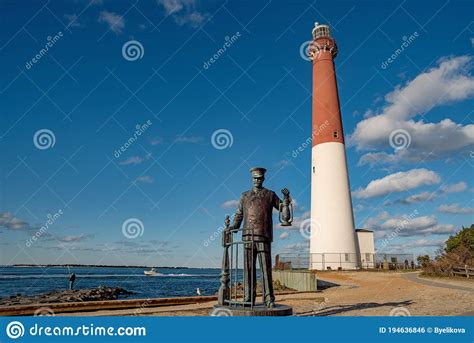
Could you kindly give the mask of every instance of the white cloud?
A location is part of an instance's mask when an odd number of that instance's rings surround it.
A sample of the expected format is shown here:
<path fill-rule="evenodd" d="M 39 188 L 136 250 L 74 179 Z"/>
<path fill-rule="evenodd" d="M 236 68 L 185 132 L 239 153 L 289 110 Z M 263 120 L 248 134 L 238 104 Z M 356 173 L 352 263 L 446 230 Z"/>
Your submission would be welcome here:
<path fill-rule="evenodd" d="M 474 96 L 474 78 L 469 73 L 472 68 L 471 57 L 467 56 L 461 56 L 441 60 L 438 66 L 421 74 L 403 86 L 399 86 L 385 96 L 386 105 L 379 111 L 373 113 L 369 109 L 368 113 L 369 117 L 359 122 L 349 139 L 349 143 L 356 146 L 358 150 L 366 150 L 382 148 L 390 148 L 389 136 L 394 130 L 401 129 L 409 132 L 411 143 L 406 149 L 396 149 L 395 153 L 379 152 L 369 152 L 361 157 L 359 164 L 394 163 L 401 161 L 418 161 L 422 159 L 434 159 L 454 151 L 463 150 L 474 143 L 474 124 L 463 125 L 459 124 L 450 119 L 444 119 L 437 123 L 426 123 L 423 119 L 415 120 L 414 118 L 431 110 L 437 106 L 467 99 Z M 460 114 L 462 119 L 466 115 Z"/>
<path fill-rule="evenodd" d="M 426 248 L 441 247 L 443 246 L 445 241 L 444 239 L 434 240 L 423 239 L 419 239 L 419 240 L 402 243 L 396 244 L 391 244 L 389 250 L 392 252 L 396 252 L 405 253 L 409 250 L 414 249 Z"/>
<path fill-rule="evenodd" d="M 236 208 L 238 206 L 239 202 L 239 200 L 228 200 L 221 204 L 221 207 L 224 208 Z"/>
<path fill-rule="evenodd" d="M 195 144 L 200 143 L 204 140 L 203 139 L 202 137 L 192 136 L 178 136 L 175 138 L 175 142 L 178 143 L 186 143 Z"/>
<path fill-rule="evenodd" d="M 450 205 L 444 204 L 440 205 L 437 209 L 437 211 L 441 213 L 456 214 L 473 214 L 474 212 L 474 208 L 466 207 L 461 207 L 459 204 L 455 203 Z"/>
<path fill-rule="evenodd" d="M 412 219 L 408 219 L 404 216 L 399 217 L 391 218 L 380 225 L 380 228 L 384 230 L 394 230 L 400 227 L 404 230 L 411 231 L 422 230 L 433 227 L 437 224 L 437 219 L 433 216 L 424 216 L 416 217 Z"/>
<path fill-rule="evenodd" d="M 395 192 L 401 192 L 415 188 L 424 185 L 430 185 L 439 183 L 441 179 L 435 172 L 422 168 L 420 169 L 414 169 L 404 172 L 399 172 L 388 175 L 380 179 L 372 180 L 365 189 L 358 189 L 353 193 L 356 198 L 364 198 L 362 199 L 386 195 Z"/>
<path fill-rule="evenodd" d="M 440 224 L 435 216 L 416 216 L 417 212 L 416 210 L 409 215 L 399 215 L 391 217 L 385 211 L 380 213 L 375 217 L 369 218 L 363 227 L 374 231 L 376 239 L 384 238 L 390 241 L 395 238 L 400 237 L 408 237 L 451 234 L 456 231 L 454 224 Z"/>
<path fill-rule="evenodd" d="M 163 142 L 163 138 L 159 137 L 155 137 L 150 140 L 150 144 L 154 146 L 157 145 L 162 144 Z"/>
<path fill-rule="evenodd" d="M 122 161 L 118 164 L 123 165 L 135 165 L 140 164 L 147 160 L 151 158 L 151 154 L 149 153 L 144 156 L 145 157 L 137 156 L 132 156 L 123 161 Z"/>
<path fill-rule="evenodd" d="M 279 238 L 282 240 L 286 239 L 287 237 L 288 239 L 289 233 L 290 232 L 286 231 L 284 232 L 281 234 L 280 234 Z"/>
<path fill-rule="evenodd" d="M 158 3 L 162 5 L 164 8 L 167 15 L 170 15 L 174 13 L 178 12 L 184 8 L 185 3 L 194 3 L 194 1 L 174 0 L 159 0 Z"/>
<path fill-rule="evenodd" d="M 109 27 L 109 29 L 113 31 L 115 33 L 121 33 L 125 26 L 125 22 L 123 17 L 118 14 L 113 12 L 104 11 L 100 12 L 100 13 L 98 21 L 101 23 L 106 23 Z"/>
<path fill-rule="evenodd" d="M 178 25 L 182 26 L 186 25 L 190 25 L 192 27 L 197 28 L 201 26 L 205 21 L 208 17 L 209 15 L 205 13 L 203 14 L 199 12 L 195 11 L 190 13 L 179 16 L 175 16 L 175 20 Z"/>
<path fill-rule="evenodd" d="M 165 10 L 166 15 L 172 16 L 174 20 L 177 24 L 181 26 L 188 25 L 192 27 L 196 28 L 202 25 L 209 16 L 209 13 L 202 13 L 196 10 L 196 0 L 158 0 L 158 4 L 160 4 Z"/>
<path fill-rule="evenodd" d="M 77 242 L 83 241 L 83 240 L 94 237 L 94 235 L 86 235 L 82 234 L 80 235 L 75 235 L 77 236 L 72 235 L 68 236 L 61 236 L 63 237 L 56 236 L 56 239 L 62 242 L 68 243 Z"/>
<path fill-rule="evenodd" d="M 68 21 L 67 27 L 68 26 L 72 28 L 79 28 L 84 26 L 77 21 L 78 17 L 76 14 L 64 14 L 64 18 Z"/>
<path fill-rule="evenodd" d="M 414 203 L 428 201 L 432 201 L 438 197 L 445 194 L 449 193 L 453 193 L 465 191 L 468 187 L 465 182 L 461 181 L 461 182 L 454 184 L 442 185 L 438 191 L 430 192 L 423 192 L 393 201 L 388 200 L 384 202 L 384 206 L 389 206 L 394 204 L 398 204 L 409 205 Z"/>
<path fill-rule="evenodd" d="M 467 189 L 467 185 L 466 183 L 461 181 L 461 182 L 455 184 L 445 185 L 440 188 L 440 192 L 443 193 L 453 193 L 465 191 Z"/>
<path fill-rule="evenodd" d="M 137 181 L 144 183 L 146 183 L 150 184 L 154 182 L 154 179 L 150 176 L 148 175 L 144 175 L 139 177 L 138 176 Z"/>
<path fill-rule="evenodd" d="M 12 230 L 17 230 L 30 229 L 31 227 L 29 223 L 18 218 L 14 216 L 12 212 L 4 212 L 0 213 L 0 228 L 4 228 Z"/>
<path fill-rule="evenodd" d="M 411 195 L 405 198 L 398 199 L 394 201 L 388 201 L 384 202 L 384 206 L 387 206 L 395 204 L 399 204 L 408 205 L 419 202 L 429 201 L 433 201 L 436 197 L 436 192 L 425 192 L 427 191 L 412 195 Z"/>
<path fill-rule="evenodd" d="M 309 241 L 305 241 L 305 242 L 298 243 L 294 243 L 286 246 L 283 248 L 283 251 L 295 253 L 299 253 L 308 252 L 309 250 Z"/>

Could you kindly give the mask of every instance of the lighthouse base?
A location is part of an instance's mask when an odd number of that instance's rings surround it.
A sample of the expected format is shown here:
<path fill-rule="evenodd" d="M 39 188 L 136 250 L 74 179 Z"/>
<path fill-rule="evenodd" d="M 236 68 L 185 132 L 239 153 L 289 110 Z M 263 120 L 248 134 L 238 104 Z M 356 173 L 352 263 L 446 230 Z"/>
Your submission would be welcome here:
<path fill-rule="evenodd" d="M 359 269 L 360 264 L 358 259 L 358 255 L 353 253 L 311 253 L 310 256 L 310 266 L 309 266 L 311 270 L 352 270 Z"/>

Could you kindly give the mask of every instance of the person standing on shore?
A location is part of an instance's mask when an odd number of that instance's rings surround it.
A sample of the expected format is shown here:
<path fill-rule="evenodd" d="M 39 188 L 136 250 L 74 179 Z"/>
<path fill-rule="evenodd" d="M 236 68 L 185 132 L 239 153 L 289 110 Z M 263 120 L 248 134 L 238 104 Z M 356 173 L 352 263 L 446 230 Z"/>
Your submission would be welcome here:
<path fill-rule="evenodd" d="M 76 277 L 75 273 L 72 273 L 69 278 L 69 290 L 73 290 L 74 284 Z"/>

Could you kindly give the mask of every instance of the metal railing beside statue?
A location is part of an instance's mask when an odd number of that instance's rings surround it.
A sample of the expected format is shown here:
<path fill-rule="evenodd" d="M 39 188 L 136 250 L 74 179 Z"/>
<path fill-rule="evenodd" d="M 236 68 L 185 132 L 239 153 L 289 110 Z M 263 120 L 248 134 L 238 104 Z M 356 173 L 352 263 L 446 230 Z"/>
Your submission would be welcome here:
<path fill-rule="evenodd" d="M 239 269 L 239 249 L 241 258 L 243 258 L 244 254 L 245 245 L 251 246 L 251 249 L 254 249 L 253 239 L 244 241 L 236 237 L 239 233 L 244 231 L 244 228 L 236 229 L 230 229 L 230 217 L 226 215 L 222 239 L 222 245 L 224 249 L 224 253 L 222 263 L 221 283 L 218 295 L 218 304 L 226 306 L 239 306 L 252 308 L 259 304 L 252 301 L 244 301 L 244 295 L 249 291 L 251 299 L 255 299 L 257 294 L 254 294 L 254 286 L 257 281 L 253 269 L 250 276 L 245 275 L 243 262 L 241 265 L 241 269 Z M 244 281 L 245 277 L 250 277 L 250 283 Z M 254 265 L 252 262 L 252 270 Z M 242 284 L 242 288 L 238 287 Z M 250 285 L 250 289 L 246 288 Z"/>

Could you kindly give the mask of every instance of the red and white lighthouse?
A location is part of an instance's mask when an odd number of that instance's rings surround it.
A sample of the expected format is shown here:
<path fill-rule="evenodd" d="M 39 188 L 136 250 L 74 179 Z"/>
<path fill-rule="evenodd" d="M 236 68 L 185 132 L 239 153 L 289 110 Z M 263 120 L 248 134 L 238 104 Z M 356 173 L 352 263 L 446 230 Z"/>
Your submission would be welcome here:
<path fill-rule="evenodd" d="M 354 222 L 346 158 L 342 123 L 334 64 L 334 60 L 338 51 L 336 43 L 331 34 L 329 26 L 316 23 L 312 32 L 313 40 L 308 49 L 308 53 L 312 61 L 313 92 L 312 97 L 312 154 L 311 211 L 310 269 L 324 270 L 329 269 L 353 269 L 357 268 L 359 257 Z"/>

